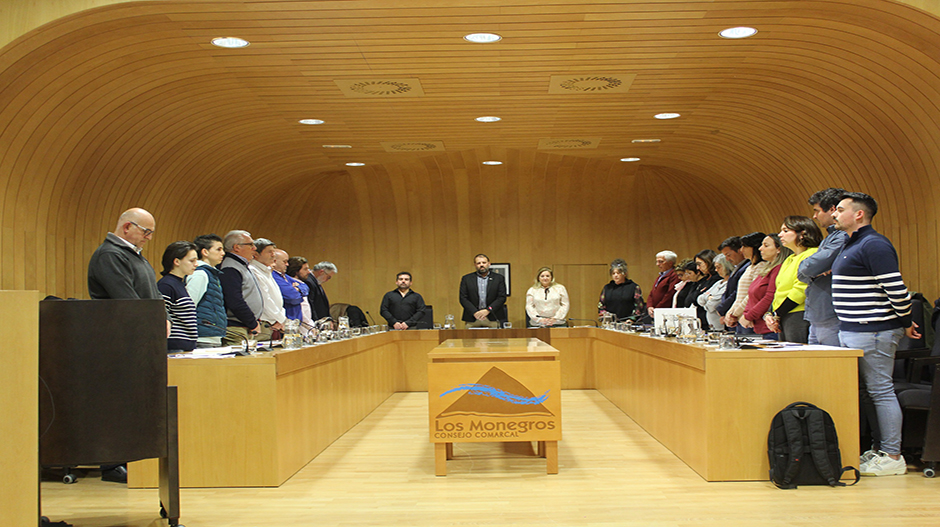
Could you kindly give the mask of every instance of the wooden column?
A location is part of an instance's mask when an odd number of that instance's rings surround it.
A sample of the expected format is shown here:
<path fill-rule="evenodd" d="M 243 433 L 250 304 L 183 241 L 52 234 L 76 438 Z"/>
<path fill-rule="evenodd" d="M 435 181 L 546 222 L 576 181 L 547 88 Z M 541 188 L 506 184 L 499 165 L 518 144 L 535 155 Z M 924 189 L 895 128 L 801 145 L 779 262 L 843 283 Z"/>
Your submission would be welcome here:
<path fill-rule="evenodd" d="M 14 329 L 15 337 L 8 340 L 0 349 L 0 405 L 3 409 L 0 419 L 0 435 L 3 439 L 3 447 L 0 451 L 0 465 L 4 470 L 4 477 L 0 479 L 0 507 L 5 525 L 36 525 L 38 521 L 38 427 L 38 309 L 39 293 L 35 291 L 0 291 L 0 317 L 9 327 Z"/>

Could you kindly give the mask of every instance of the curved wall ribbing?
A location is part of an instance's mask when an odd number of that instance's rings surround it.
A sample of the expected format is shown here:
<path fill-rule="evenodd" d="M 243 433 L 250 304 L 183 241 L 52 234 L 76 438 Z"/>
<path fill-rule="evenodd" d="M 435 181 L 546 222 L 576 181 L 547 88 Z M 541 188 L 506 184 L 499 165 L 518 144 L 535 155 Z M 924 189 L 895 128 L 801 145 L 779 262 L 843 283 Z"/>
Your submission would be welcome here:
<path fill-rule="evenodd" d="M 378 300 L 402 268 L 415 272 L 416 288 L 443 313 L 457 311 L 456 284 L 477 251 L 513 264 L 516 307 L 532 272 L 544 264 L 597 264 L 624 256 L 644 289 L 653 280 L 652 254 L 667 246 L 686 256 L 729 235 L 777 228 L 783 215 L 807 212 L 806 195 L 832 184 L 870 192 L 883 205 L 875 226 L 894 240 L 910 287 L 938 295 L 937 248 L 940 93 L 940 21 L 935 17 L 895 1 L 829 2 L 818 10 L 767 8 L 758 2 L 742 4 L 761 24 L 762 40 L 737 48 L 698 39 L 702 29 L 734 18 L 734 10 L 710 10 L 710 2 L 689 2 L 673 9 L 701 10 L 704 16 L 678 20 L 680 37 L 661 33 L 656 23 L 622 22 L 609 13 L 641 6 L 611 4 L 581 15 L 578 1 L 562 7 L 531 4 L 527 13 L 483 11 L 525 44 L 466 62 L 467 73 L 454 66 L 463 54 L 438 35 L 457 29 L 424 20 L 438 13 L 388 5 L 382 10 L 348 1 L 363 28 L 319 3 L 304 4 L 331 41 L 285 27 L 294 15 L 254 1 L 252 16 L 240 2 L 201 3 L 80 1 L 60 3 L 62 11 L 37 12 L 30 2 L 15 2 L 3 27 L 0 57 L 0 242 L 11 254 L 0 265 L 0 287 L 85 298 L 85 262 L 122 209 L 141 205 L 156 214 L 158 232 L 144 254 L 155 263 L 169 241 L 241 227 L 275 240 L 293 254 L 337 262 L 342 274 L 327 286 L 333 299 L 363 304 L 376 315 Z M 640 71 L 628 96 L 564 99 L 545 95 L 541 82 L 559 69 L 577 69 L 578 60 L 599 69 L 620 67 Z M 330 90 L 345 69 L 358 75 L 368 68 L 420 77 L 430 95 L 414 101 L 349 101 Z M 368 167 L 347 170 L 342 155 L 321 150 L 321 132 L 296 129 L 287 102 L 335 116 L 337 138 L 364 146 Z M 446 153 L 386 153 L 378 146 L 392 125 L 367 119 L 383 114 L 416 116 L 395 139 L 427 137 L 422 122 L 435 122 L 448 147 Z M 312 50 L 257 45 L 240 59 L 210 50 L 203 37 L 219 27 L 237 27 L 272 42 L 305 41 Z M 532 119 L 486 130 L 441 124 L 465 102 L 474 112 L 489 105 Z M 586 136 L 604 136 L 599 149 L 556 153 L 535 150 L 533 139 L 558 134 Z M 417 28 L 430 23 L 428 42 L 383 42 L 392 14 Z M 549 21 L 572 16 L 563 26 L 582 27 L 579 47 L 544 46 L 539 36 L 557 33 Z M 504 68 L 496 86 L 460 87 L 476 68 Z M 684 118 L 669 126 L 640 119 L 663 106 L 681 108 Z M 621 37 L 621 22 L 645 36 L 631 41 L 634 51 L 604 45 Z M 629 138 L 661 135 L 659 146 L 632 147 Z M 634 147 L 644 160 L 639 166 L 616 160 Z M 482 167 L 481 160 L 503 159 L 501 167 Z M 435 3 L 444 15 L 460 4 Z M 589 124 L 566 124 L 582 115 Z"/>

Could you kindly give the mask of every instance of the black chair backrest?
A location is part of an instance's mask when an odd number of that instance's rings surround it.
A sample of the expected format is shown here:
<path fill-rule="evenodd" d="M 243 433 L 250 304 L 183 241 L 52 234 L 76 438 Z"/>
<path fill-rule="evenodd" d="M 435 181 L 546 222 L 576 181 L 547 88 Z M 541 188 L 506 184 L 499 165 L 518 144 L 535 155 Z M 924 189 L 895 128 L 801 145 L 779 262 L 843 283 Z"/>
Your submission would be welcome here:
<path fill-rule="evenodd" d="M 432 329 L 434 324 L 433 305 L 426 305 L 422 317 L 418 322 L 415 329 Z"/>

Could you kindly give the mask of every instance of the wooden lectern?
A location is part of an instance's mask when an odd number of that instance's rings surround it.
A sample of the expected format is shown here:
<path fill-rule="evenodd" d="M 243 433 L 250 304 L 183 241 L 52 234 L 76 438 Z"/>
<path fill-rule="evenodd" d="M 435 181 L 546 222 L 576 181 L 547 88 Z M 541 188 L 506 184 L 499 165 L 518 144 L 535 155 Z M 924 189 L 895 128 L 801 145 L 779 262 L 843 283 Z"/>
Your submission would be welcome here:
<path fill-rule="evenodd" d="M 176 387 L 167 387 L 166 318 L 163 300 L 133 300 L 48 300 L 40 302 L 39 370 L 42 381 L 40 388 L 40 464 L 44 466 L 62 466 L 118 464 L 141 459 L 160 458 L 160 512 L 173 527 L 179 524 L 179 479 Z"/>

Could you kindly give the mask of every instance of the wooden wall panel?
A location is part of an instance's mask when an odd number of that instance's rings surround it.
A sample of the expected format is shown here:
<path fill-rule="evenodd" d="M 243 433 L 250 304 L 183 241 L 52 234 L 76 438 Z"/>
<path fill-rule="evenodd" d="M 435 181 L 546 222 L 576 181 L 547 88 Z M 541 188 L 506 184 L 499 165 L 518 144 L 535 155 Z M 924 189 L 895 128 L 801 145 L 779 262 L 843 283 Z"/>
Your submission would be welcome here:
<path fill-rule="evenodd" d="M 434 309 L 439 322 L 449 312 L 460 318 L 458 291 L 460 276 L 473 271 L 473 255 L 486 252 L 493 262 L 511 262 L 513 292 L 509 300 L 511 322 L 523 324 L 524 296 L 539 266 L 563 263 L 567 265 L 606 264 L 618 257 L 627 260 L 632 276 L 646 292 L 658 272 L 653 263 L 655 253 L 668 247 L 687 257 L 706 247 L 714 248 L 728 235 L 749 232 L 744 212 L 720 190 L 685 173 L 645 167 L 636 178 L 623 178 L 623 164 L 576 158 L 570 168 L 550 154 L 527 155 L 530 166 L 502 165 L 499 174 L 488 174 L 487 167 L 468 169 L 475 184 L 459 185 L 451 193 L 435 194 L 433 180 L 460 180 L 462 161 L 480 156 L 476 151 L 435 157 L 436 165 L 419 164 L 412 170 L 400 165 L 394 175 L 364 168 L 345 178 L 335 178 L 330 186 L 322 189 L 316 204 L 324 229 L 284 231 L 276 218 L 256 232 L 282 232 L 273 239 L 290 253 L 302 255 L 313 261 L 326 259 L 337 264 L 340 272 L 325 286 L 331 300 L 358 304 L 378 319 L 381 296 L 393 287 L 396 273 L 405 269 L 413 273 L 414 287 Z M 603 276 L 587 290 L 570 292 L 595 298 L 606 280 Z M 681 216 L 668 210 L 692 211 L 703 221 L 685 225 Z M 525 174 L 542 163 L 541 180 L 530 180 Z M 527 159 L 524 154 L 506 152 L 506 159 Z M 410 189 L 409 198 L 397 197 L 399 188 Z M 570 185 L 570 181 L 592 180 L 590 185 Z M 448 211 L 439 212 L 440 203 L 448 204 Z M 712 203 L 725 203 L 719 210 Z M 560 219 L 555 211 L 566 211 Z M 356 197 L 352 208 L 348 199 Z"/>
<path fill-rule="evenodd" d="M 420 3 L 215 1 L 112 2 L 108 0 L 8 1 L 0 10 L 0 243 L 14 255 L 0 262 L 0 287 L 84 298 L 86 260 L 123 209 L 139 205 L 156 214 L 158 231 L 144 253 L 155 264 L 168 242 L 239 227 L 272 239 L 292 254 L 335 261 L 341 273 L 326 286 L 332 300 L 359 303 L 378 319 L 378 301 L 402 268 L 415 272 L 415 288 L 435 305 L 436 314 L 458 313 L 457 282 L 478 251 L 513 265 L 512 321 L 520 324 L 524 290 L 539 265 L 592 265 L 623 257 L 645 291 L 654 278 L 653 254 L 667 247 L 685 257 L 730 235 L 759 230 L 774 232 L 786 214 L 809 213 L 806 196 L 830 185 L 869 192 L 882 204 L 874 225 L 896 243 L 908 285 L 933 297 L 940 293 L 937 183 L 940 160 L 940 21 L 935 3 L 878 0 L 815 2 L 537 2 L 472 6 L 454 1 Z M 545 90 L 551 74 L 591 75 L 636 72 L 628 94 L 552 95 Z M 347 99 L 334 81 L 363 77 L 419 78 L 426 96 L 400 99 Z M 499 27 L 505 39 L 492 47 L 470 45 L 459 39 L 474 21 Z M 539 138 L 602 137 L 596 150 L 536 150 Z M 444 141 L 446 152 L 385 152 L 381 141 Z M 757 36 L 737 43 L 716 38 L 717 30 L 743 20 L 760 28 Z M 219 34 L 237 34 L 253 41 L 244 51 L 218 50 L 206 42 Z M 650 119 L 658 110 L 683 113 L 675 122 Z M 305 128 L 295 122 L 304 117 L 324 118 L 326 125 Z M 476 124 L 474 116 L 500 114 L 501 123 Z M 662 143 L 636 145 L 632 138 L 659 137 Z M 322 144 L 351 144 L 351 149 L 323 150 Z M 634 165 L 617 161 L 627 155 L 643 158 Z M 490 158 L 505 162 L 500 167 L 481 166 Z M 349 161 L 365 161 L 366 167 L 346 168 Z"/>
<path fill-rule="evenodd" d="M 36 520 L 39 507 L 38 444 L 40 427 L 50 423 L 39 423 L 39 403 L 36 395 L 40 389 L 38 377 L 39 365 L 39 323 L 38 294 L 34 291 L 0 291 L 0 313 L 6 322 L 19 329 L 19 337 L 0 350 L 0 404 L 4 408 L 0 422 L 0 434 L 4 439 L 4 447 L 0 453 L 0 463 L 7 473 L 15 476 L 4 478 L 0 485 L 0 501 L 3 505 L 3 521 L 12 525 L 30 525 Z"/>

